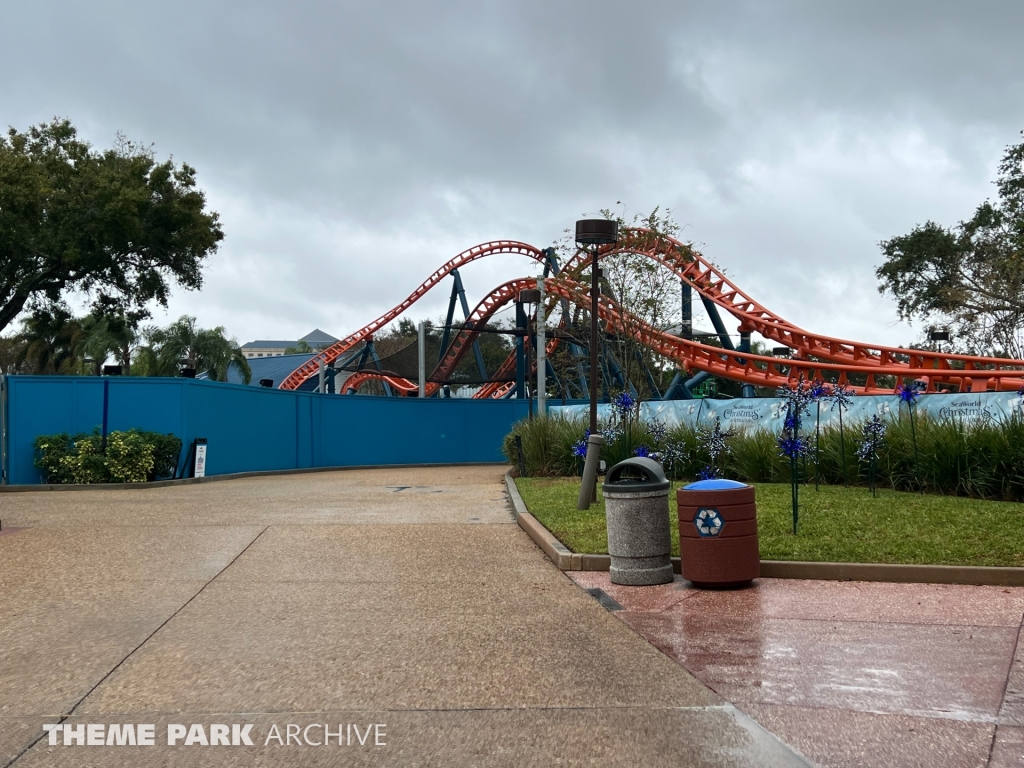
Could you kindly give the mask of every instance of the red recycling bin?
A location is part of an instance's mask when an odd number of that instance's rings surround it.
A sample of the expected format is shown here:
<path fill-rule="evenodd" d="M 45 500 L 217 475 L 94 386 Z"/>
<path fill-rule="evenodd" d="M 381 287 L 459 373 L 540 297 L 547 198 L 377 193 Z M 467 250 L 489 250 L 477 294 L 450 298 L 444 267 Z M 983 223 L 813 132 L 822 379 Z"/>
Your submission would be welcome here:
<path fill-rule="evenodd" d="M 745 586 L 759 576 L 760 557 L 758 542 L 755 495 L 755 487 L 729 480 L 714 479 L 695 482 L 677 490 L 682 576 L 700 588 L 727 588 Z"/>

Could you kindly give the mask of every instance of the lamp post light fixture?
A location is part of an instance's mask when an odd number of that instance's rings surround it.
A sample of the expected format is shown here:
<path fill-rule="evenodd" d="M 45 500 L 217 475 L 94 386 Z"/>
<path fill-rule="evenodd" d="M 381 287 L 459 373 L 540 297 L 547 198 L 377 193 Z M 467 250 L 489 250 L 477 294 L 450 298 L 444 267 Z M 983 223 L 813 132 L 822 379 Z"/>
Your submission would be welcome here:
<path fill-rule="evenodd" d="M 931 341 L 937 343 L 937 350 L 940 354 L 942 350 L 941 342 L 950 342 L 950 332 L 947 330 L 931 330 L 929 336 Z"/>
<path fill-rule="evenodd" d="M 596 498 L 596 485 L 600 456 L 600 447 L 604 439 L 597 434 L 598 352 L 599 280 L 598 251 L 600 246 L 613 244 L 618 241 L 618 222 L 607 219 L 585 219 L 576 221 L 575 243 L 582 248 L 591 247 L 591 301 L 590 374 L 589 382 L 590 398 L 590 435 L 587 441 L 587 449 L 581 486 L 578 502 L 578 510 L 587 509 Z"/>

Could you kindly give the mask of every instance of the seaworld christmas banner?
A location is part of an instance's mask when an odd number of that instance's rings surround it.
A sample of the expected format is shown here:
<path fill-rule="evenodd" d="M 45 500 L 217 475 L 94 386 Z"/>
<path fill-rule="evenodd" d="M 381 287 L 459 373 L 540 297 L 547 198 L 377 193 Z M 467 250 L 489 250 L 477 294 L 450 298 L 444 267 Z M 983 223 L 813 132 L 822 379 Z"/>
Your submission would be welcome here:
<path fill-rule="evenodd" d="M 640 417 L 646 421 L 659 421 L 668 428 L 683 423 L 698 426 L 719 420 L 724 430 L 739 431 L 762 428 L 772 432 L 781 432 L 785 415 L 785 400 L 778 398 L 742 398 L 738 399 L 704 399 L 643 402 L 640 407 Z M 1024 399 L 1017 392 L 983 392 L 959 394 L 921 394 L 913 405 L 918 415 L 925 415 L 939 421 L 952 419 L 969 423 L 984 423 L 1003 420 L 1013 415 L 1024 416 Z M 909 407 L 896 395 L 852 397 L 848 406 L 842 408 L 842 418 L 845 424 L 862 422 L 877 414 L 883 417 L 895 417 Z M 840 408 L 823 399 L 811 405 L 809 418 L 813 420 L 819 417 L 822 427 L 839 422 Z M 548 411 L 553 415 L 587 417 L 589 406 L 585 404 L 567 406 L 551 406 Z M 604 419 L 609 416 L 610 405 L 602 403 L 599 407 L 599 418 Z"/>

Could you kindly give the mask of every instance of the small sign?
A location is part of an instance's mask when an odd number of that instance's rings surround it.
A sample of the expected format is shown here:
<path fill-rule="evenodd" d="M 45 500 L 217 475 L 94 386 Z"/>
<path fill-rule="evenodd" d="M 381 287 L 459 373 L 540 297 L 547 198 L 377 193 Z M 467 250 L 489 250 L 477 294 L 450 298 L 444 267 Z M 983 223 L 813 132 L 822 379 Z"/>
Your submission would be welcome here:
<path fill-rule="evenodd" d="M 205 439 L 197 439 L 195 449 L 195 456 L 194 477 L 204 477 L 207 457 L 207 445 Z"/>
<path fill-rule="evenodd" d="M 724 526 L 724 521 L 717 509 L 713 508 L 700 508 L 694 519 L 694 524 L 701 537 L 717 537 Z"/>

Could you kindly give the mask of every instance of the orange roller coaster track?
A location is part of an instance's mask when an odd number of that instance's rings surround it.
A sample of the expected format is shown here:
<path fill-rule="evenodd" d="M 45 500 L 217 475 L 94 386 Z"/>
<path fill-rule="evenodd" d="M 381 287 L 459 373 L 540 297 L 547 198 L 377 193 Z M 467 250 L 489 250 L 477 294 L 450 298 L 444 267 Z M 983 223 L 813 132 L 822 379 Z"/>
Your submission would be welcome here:
<path fill-rule="evenodd" d="M 630 336 L 690 372 L 700 371 L 758 386 L 777 386 L 804 379 L 828 378 L 847 384 L 849 374 L 863 374 L 866 384 L 855 388 L 864 393 L 892 393 L 895 384 L 879 383 L 876 377 L 890 377 L 892 381 L 921 380 L 931 392 L 938 383 L 952 384 L 964 391 L 1016 389 L 1024 385 L 1024 361 L 913 350 L 865 344 L 809 333 L 758 304 L 688 244 L 641 229 L 624 230 L 617 245 L 599 250 L 599 259 L 630 252 L 655 260 L 710 301 L 740 321 L 740 332 L 754 332 L 794 350 L 795 357 L 782 360 L 739 351 L 732 351 L 673 336 L 653 328 L 625 312 L 610 297 L 601 297 L 600 316 L 609 331 Z M 321 362 L 328 364 L 396 319 L 453 270 L 477 259 L 498 254 L 519 254 L 544 263 L 546 255 L 538 248 L 516 241 L 492 241 L 463 252 L 437 270 L 403 302 L 373 322 L 326 349 L 289 375 L 280 386 L 292 390 L 317 373 Z M 479 334 L 470 328 L 482 326 L 499 309 L 513 301 L 521 290 L 536 286 L 536 278 L 520 278 L 497 287 L 475 309 L 444 352 L 426 387 L 428 396 L 435 394 L 443 381 L 453 372 Z M 580 252 L 566 263 L 558 277 L 545 278 L 549 308 L 562 301 L 589 309 L 589 288 L 577 280 L 589 263 L 589 256 Z M 350 376 L 343 387 L 351 392 L 368 380 L 383 380 L 407 395 L 419 389 L 416 384 L 394 376 L 364 371 Z M 476 397 L 503 396 L 511 386 L 506 383 L 494 382 L 481 388 Z M 514 368 L 514 354 L 500 367 L 503 374 Z M 547 345 L 550 352 L 558 345 L 557 337 Z"/>
<path fill-rule="evenodd" d="M 518 254 L 543 262 L 545 258 L 544 252 L 528 244 L 516 241 L 501 240 L 484 243 L 462 252 L 440 267 L 401 303 L 371 323 L 320 352 L 285 378 L 280 385 L 279 389 L 296 390 L 303 382 L 317 374 L 321 363 L 326 365 L 332 363 L 340 356 L 360 343 L 372 338 L 374 334 L 403 314 L 430 290 L 456 269 L 479 259 L 498 254 Z"/>
<path fill-rule="evenodd" d="M 599 316 L 609 331 L 631 337 L 663 356 L 673 360 L 690 371 L 706 371 L 715 375 L 762 387 L 788 386 L 799 380 L 834 380 L 847 385 L 851 373 L 864 374 L 867 383 L 852 388 L 863 395 L 893 393 L 895 384 L 877 384 L 877 377 L 891 377 L 898 383 L 909 379 L 928 380 L 932 388 L 936 380 L 956 384 L 964 391 L 975 391 L 1003 381 L 1014 390 L 1024 383 L 1024 371 L 1007 369 L 939 371 L 910 364 L 853 364 L 799 359 L 782 359 L 723 349 L 684 339 L 653 328 L 624 310 L 611 298 L 602 295 L 599 299 Z M 536 285 L 536 278 L 522 278 L 502 284 L 477 306 L 466 325 L 479 327 L 499 309 L 513 301 L 520 291 Z M 479 332 L 464 327 L 449 346 L 431 378 L 446 379 L 471 347 Z M 564 299 L 577 306 L 590 307 L 589 287 L 565 277 L 545 279 L 545 291 L 553 298 Z M 373 372 L 359 372 L 345 383 L 346 389 L 355 389 L 366 380 L 384 379 L 394 383 L 394 378 Z M 431 381 L 426 388 L 428 397 L 435 394 L 441 385 Z M 407 381 L 405 389 L 416 386 Z"/>

